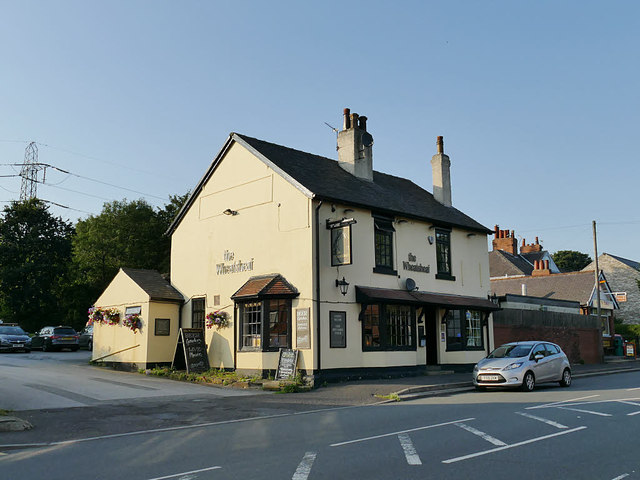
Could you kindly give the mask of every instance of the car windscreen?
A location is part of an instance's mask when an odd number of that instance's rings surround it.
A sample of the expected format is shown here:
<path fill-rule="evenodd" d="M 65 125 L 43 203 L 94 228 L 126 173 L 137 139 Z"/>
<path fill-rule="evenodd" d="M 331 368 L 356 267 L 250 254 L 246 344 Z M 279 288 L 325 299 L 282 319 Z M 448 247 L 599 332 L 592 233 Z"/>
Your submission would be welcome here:
<path fill-rule="evenodd" d="M 75 335 L 76 333 L 74 329 L 69 327 L 62 327 L 60 328 L 55 328 L 54 330 L 54 334 L 61 335 Z"/>
<path fill-rule="evenodd" d="M 9 335 L 26 335 L 26 334 L 20 327 L 16 326 L 0 326 L 0 334 Z"/>
<path fill-rule="evenodd" d="M 528 356 L 531 351 L 532 345 L 504 345 L 499 347 L 489 354 L 487 358 L 518 358 Z"/>

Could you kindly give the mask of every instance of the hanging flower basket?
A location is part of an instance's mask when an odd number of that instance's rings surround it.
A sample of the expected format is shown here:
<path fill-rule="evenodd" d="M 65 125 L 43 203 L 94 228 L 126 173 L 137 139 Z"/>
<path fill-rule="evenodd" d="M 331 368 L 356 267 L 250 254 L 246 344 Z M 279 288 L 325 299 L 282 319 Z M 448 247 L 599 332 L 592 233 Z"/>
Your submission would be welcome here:
<path fill-rule="evenodd" d="M 88 320 L 87 325 L 92 325 L 95 323 L 99 324 L 105 322 L 104 315 L 104 310 L 101 309 L 94 306 L 88 309 Z"/>
<path fill-rule="evenodd" d="M 214 327 L 218 330 L 225 328 L 229 326 L 229 322 L 228 317 L 226 312 L 220 311 L 216 311 L 210 313 L 206 315 L 206 327 L 210 329 Z"/>
<path fill-rule="evenodd" d="M 120 313 L 117 309 L 113 308 L 108 308 L 110 309 L 105 309 L 104 312 L 103 319 L 104 317 L 103 323 L 106 323 L 110 325 L 116 325 L 120 323 Z"/>
<path fill-rule="evenodd" d="M 125 315 L 123 322 L 124 326 L 131 329 L 135 333 L 141 329 L 142 323 L 139 313 Z"/>

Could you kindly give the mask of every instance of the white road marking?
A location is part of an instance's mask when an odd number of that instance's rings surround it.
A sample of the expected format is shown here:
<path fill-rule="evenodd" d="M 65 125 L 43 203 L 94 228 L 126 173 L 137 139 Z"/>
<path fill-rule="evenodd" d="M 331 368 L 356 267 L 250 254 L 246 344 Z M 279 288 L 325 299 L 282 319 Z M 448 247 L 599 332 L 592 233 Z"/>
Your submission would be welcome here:
<path fill-rule="evenodd" d="M 567 407 L 561 406 L 563 407 L 557 407 L 557 408 L 565 410 L 575 411 L 577 412 L 590 414 L 600 416 L 606 417 L 610 417 L 613 415 L 604 413 L 587 410 Z"/>
<path fill-rule="evenodd" d="M 629 474 L 625 474 L 618 476 L 611 480 L 620 480 L 629 476 Z"/>
<path fill-rule="evenodd" d="M 640 414 L 640 411 L 635 411 L 637 412 L 629 413 L 628 412 L 627 416 L 634 416 Z"/>
<path fill-rule="evenodd" d="M 566 429 L 570 427 L 561 424 L 554 421 L 522 412 L 515 412 L 518 414 L 522 416 L 542 422 L 560 429 Z"/>
<path fill-rule="evenodd" d="M 163 480 L 191 474 L 196 473 L 207 471 L 216 470 L 216 469 L 220 469 L 223 467 L 217 466 L 213 466 L 215 467 L 210 467 L 202 469 L 185 472 L 180 473 L 161 477 L 157 477 L 149 480 Z"/>
<path fill-rule="evenodd" d="M 626 390 L 629 391 L 640 390 L 640 387 L 634 387 L 636 388 L 630 388 Z"/>
<path fill-rule="evenodd" d="M 629 405 L 636 406 L 640 406 L 640 403 L 624 400 L 617 400 L 618 403 L 628 404 Z"/>
<path fill-rule="evenodd" d="M 598 397 L 600 395 L 589 395 L 591 396 L 581 397 L 574 399 L 567 400 L 540 405 L 526 408 L 528 410 L 554 407 L 567 403 L 574 402 L 585 399 L 590 398 Z"/>
<path fill-rule="evenodd" d="M 476 418 L 468 418 L 464 419 L 437 424 L 420 427 L 384 434 L 368 437 L 332 444 L 329 446 L 334 447 L 361 442 L 382 438 L 390 436 L 396 436 L 400 434 L 406 433 L 439 427 L 443 426 L 450 425 L 462 422 L 474 420 Z"/>
<path fill-rule="evenodd" d="M 504 446 L 508 444 L 495 438 L 486 433 L 469 426 L 463 423 L 456 423 L 456 427 L 457 426 L 484 439 L 485 440 L 497 446 Z"/>
<path fill-rule="evenodd" d="M 311 469 L 317 455 L 317 452 L 306 452 L 304 456 L 292 478 L 292 480 L 306 480 L 311 472 Z"/>
<path fill-rule="evenodd" d="M 402 447 L 408 464 L 411 465 L 422 465 L 421 459 L 417 453 L 415 448 L 411 439 L 407 433 L 398 434 L 398 438 Z"/>
<path fill-rule="evenodd" d="M 473 458 L 497 452 L 521 446 L 540 441 L 558 436 L 563 435 L 588 428 L 586 426 L 582 426 L 570 430 L 566 430 L 541 437 L 539 437 L 514 444 L 507 445 L 488 450 L 475 453 L 442 461 L 442 463 L 449 464 Z"/>

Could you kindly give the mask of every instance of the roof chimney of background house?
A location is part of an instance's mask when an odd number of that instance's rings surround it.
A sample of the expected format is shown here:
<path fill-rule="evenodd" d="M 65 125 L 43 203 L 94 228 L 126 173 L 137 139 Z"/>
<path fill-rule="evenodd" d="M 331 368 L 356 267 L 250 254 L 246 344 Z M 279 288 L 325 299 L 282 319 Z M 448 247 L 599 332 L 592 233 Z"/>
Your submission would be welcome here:
<path fill-rule="evenodd" d="M 549 260 L 534 260 L 534 269 L 531 274 L 533 276 L 547 276 L 551 274 L 549 267 Z"/>
<path fill-rule="evenodd" d="M 437 136 L 437 154 L 433 156 L 431 161 L 433 181 L 433 196 L 438 202 L 446 206 L 452 206 L 451 191 L 450 168 L 450 159 L 444 152 L 444 144 L 442 136 Z"/>
<path fill-rule="evenodd" d="M 538 237 L 535 237 L 535 243 L 530 244 L 526 244 L 525 240 L 523 238 L 522 244 L 520 248 L 520 254 L 541 252 L 542 250 L 542 246 L 540 245 Z"/>
<path fill-rule="evenodd" d="M 360 117 L 357 113 L 351 113 L 349 108 L 344 108 L 343 130 L 338 133 L 338 160 L 340 167 L 356 177 L 369 181 L 373 181 L 372 152 L 373 138 L 366 130 L 367 117 L 363 116 Z"/>
<path fill-rule="evenodd" d="M 515 233 L 512 229 L 510 232 L 507 230 L 500 230 L 497 224 L 494 228 L 494 235 L 495 237 L 492 242 L 493 251 L 500 250 L 507 252 L 514 255 L 517 255 L 517 241 L 515 237 Z"/>

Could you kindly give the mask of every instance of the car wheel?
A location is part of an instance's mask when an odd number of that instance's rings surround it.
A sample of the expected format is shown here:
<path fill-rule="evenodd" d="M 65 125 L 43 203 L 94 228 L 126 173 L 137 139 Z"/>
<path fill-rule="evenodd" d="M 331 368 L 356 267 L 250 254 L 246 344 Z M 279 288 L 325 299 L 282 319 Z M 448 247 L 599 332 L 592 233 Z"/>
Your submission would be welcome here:
<path fill-rule="evenodd" d="M 25 349 L 24 352 L 26 353 L 30 353 L 31 351 L 31 349 Z"/>
<path fill-rule="evenodd" d="M 47 346 L 46 342 L 43 342 L 42 347 L 42 351 L 45 352 L 46 352 L 50 351 L 50 347 Z"/>
<path fill-rule="evenodd" d="M 570 370 L 566 367 L 564 371 L 563 370 L 562 378 L 559 383 L 561 387 L 568 387 L 570 386 L 572 382 L 572 378 Z"/>
<path fill-rule="evenodd" d="M 69 349 L 73 352 L 78 351 L 79 347 L 72 347 Z"/>
<path fill-rule="evenodd" d="M 92 349 L 93 351 L 93 345 L 92 340 L 89 340 L 87 344 L 87 349 L 91 351 Z"/>
<path fill-rule="evenodd" d="M 532 372 L 528 371 L 525 375 L 523 380 L 522 389 L 524 391 L 530 392 L 534 390 L 535 386 L 535 378 Z"/>

